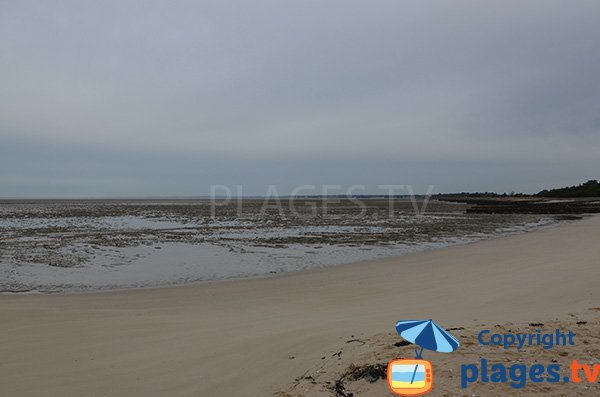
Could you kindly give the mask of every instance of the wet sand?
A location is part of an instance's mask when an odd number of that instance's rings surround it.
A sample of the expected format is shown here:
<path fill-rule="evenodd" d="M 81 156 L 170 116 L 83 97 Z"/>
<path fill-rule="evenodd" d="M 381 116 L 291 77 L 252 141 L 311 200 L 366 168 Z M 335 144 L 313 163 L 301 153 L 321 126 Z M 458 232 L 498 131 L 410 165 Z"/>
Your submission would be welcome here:
<path fill-rule="evenodd" d="M 554 228 L 401 257 L 267 278 L 167 288 L 69 295 L 0 295 L 0 395 L 15 396 L 232 396 L 320 396 L 335 395 L 328 383 L 340 378 L 352 363 L 359 365 L 380 362 L 407 354 L 405 350 L 390 348 L 390 343 L 401 340 L 393 334 L 396 319 L 432 318 L 445 327 L 464 327 L 458 334 L 465 348 L 442 358 L 432 353 L 428 358 L 438 367 L 456 371 L 460 363 L 488 353 L 472 345 L 474 334 L 485 327 L 528 327 L 528 323 L 546 323 L 564 328 L 586 327 L 578 344 L 558 359 L 566 366 L 571 355 L 587 362 L 600 362 L 597 337 L 600 300 L 600 245 L 600 217 L 593 217 Z M 456 376 L 440 375 L 439 383 L 431 395 L 598 395 L 598 385 L 546 384 L 522 390 L 478 385 L 463 391 Z M 390 396 L 382 380 L 371 384 L 361 380 L 345 385 L 370 396 Z M 500 358 L 530 362 L 538 358 L 538 350 L 532 349 Z"/>

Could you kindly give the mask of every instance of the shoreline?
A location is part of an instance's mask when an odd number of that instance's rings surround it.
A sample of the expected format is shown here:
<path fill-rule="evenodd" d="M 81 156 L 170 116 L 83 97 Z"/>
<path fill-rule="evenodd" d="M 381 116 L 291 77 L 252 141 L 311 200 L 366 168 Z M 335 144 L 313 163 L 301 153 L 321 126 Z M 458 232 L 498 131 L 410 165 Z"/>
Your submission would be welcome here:
<path fill-rule="evenodd" d="M 0 317 L 6 325 L 0 331 L 0 337 L 5 343 L 1 350 L 4 359 L 0 365 L 0 385 L 7 395 L 174 395 L 274 395 L 319 363 L 322 356 L 352 336 L 365 337 L 391 331 L 396 320 L 404 318 L 433 318 L 444 326 L 469 328 L 486 323 L 522 322 L 560 318 L 591 308 L 600 300 L 597 238 L 600 234 L 600 217 L 594 216 L 579 221 L 522 234 L 458 245 L 397 257 L 260 278 L 167 287 L 72 294 L 20 294 L 0 295 Z M 230 370 L 239 372 L 234 383 L 231 378 Z"/>

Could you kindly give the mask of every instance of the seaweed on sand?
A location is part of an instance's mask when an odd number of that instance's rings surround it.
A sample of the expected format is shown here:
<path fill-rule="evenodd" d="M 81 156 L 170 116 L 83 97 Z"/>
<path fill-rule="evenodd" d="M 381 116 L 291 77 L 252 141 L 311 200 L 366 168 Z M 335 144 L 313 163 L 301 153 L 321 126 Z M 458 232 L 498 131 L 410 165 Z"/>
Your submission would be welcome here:
<path fill-rule="evenodd" d="M 373 383 L 381 379 L 385 379 L 387 376 L 387 363 L 379 363 L 377 364 L 370 364 L 362 366 L 357 366 L 353 364 L 349 366 L 346 372 L 341 375 L 339 379 L 335 382 L 334 389 L 336 397 L 353 397 L 354 393 L 346 391 L 345 381 L 356 381 L 362 379 L 366 379 L 369 383 Z"/>

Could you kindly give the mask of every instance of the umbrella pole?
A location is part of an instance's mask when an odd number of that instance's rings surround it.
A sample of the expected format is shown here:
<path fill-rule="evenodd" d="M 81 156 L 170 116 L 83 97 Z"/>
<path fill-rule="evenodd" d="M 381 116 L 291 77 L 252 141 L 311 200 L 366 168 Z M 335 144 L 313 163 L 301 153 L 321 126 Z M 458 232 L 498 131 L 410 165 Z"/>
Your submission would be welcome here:
<path fill-rule="evenodd" d="M 416 374 L 418 368 L 418 364 L 414 366 L 416 367 L 415 368 L 412 376 L 411 381 L 410 383 L 413 384 Z"/>
<path fill-rule="evenodd" d="M 417 351 L 417 349 L 415 349 L 416 353 L 416 358 L 421 360 L 422 356 L 423 347 L 422 346 L 420 351 Z M 414 366 L 416 367 L 415 368 L 413 372 L 412 378 L 410 383 L 413 384 L 416 374 L 418 368 L 418 364 Z"/>

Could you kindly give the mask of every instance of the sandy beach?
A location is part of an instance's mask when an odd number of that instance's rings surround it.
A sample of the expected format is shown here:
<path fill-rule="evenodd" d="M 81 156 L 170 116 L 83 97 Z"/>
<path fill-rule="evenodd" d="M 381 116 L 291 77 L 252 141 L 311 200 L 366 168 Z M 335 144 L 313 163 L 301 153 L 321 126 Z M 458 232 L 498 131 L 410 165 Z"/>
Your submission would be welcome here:
<path fill-rule="evenodd" d="M 596 216 L 553 228 L 390 259 L 352 264 L 266 278 L 223 282 L 167 288 L 132 290 L 102 293 L 51 295 L 0 295 L 0 395 L 5 396 L 335 396 L 333 386 L 351 365 L 373 364 L 413 354 L 410 346 L 393 346 L 402 340 L 393 332 L 396 320 L 430 318 L 447 328 L 454 328 L 464 346 L 452 354 L 430 353 L 427 357 L 439 369 L 432 395 L 575 395 L 594 396 L 600 393 L 599 384 L 537 384 L 520 391 L 505 385 L 475 384 L 464 390 L 460 388 L 459 365 L 477 360 L 482 354 L 502 361 L 545 362 L 556 359 L 566 367 L 573 357 L 585 362 L 599 362 L 600 274 L 600 217 Z M 577 330 L 581 339 L 567 350 L 543 351 L 531 348 L 511 354 L 486 349 L 474 344 L 477 332 L 483 329 L 532 329 L 536 326 Z M 391 396 L 383 379 L 373 383 L 359 380 L 345 383 L 346 390 L 356 395 Z"/>

